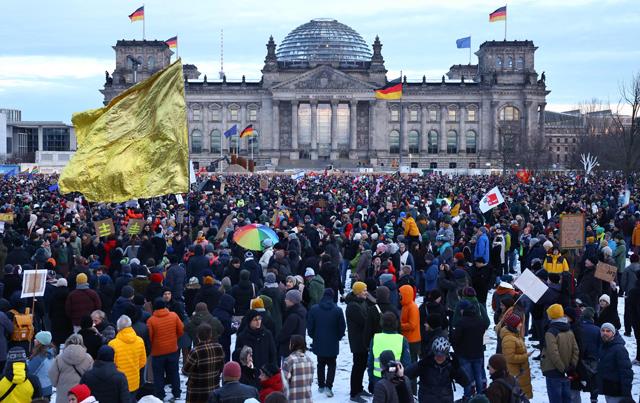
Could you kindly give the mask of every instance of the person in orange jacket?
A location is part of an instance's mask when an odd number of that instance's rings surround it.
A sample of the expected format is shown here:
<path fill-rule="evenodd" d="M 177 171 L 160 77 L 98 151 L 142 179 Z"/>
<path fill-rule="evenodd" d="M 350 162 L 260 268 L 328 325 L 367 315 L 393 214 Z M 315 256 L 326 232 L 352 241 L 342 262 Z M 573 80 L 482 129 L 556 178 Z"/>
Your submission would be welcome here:
<path fill-rule="evenodd" d="M 162 400 L 165 396 L 164 385 L 165 373 L 171 385 L 173 398 L 176 400 L 179 399 L 181 394 L 179 373 L 178 370 L 179 353 L 178 348 L 178 339 L 182 336 L 184 329 L 183 324 L 177 314 L 168 310 L 165 302 L 162 298 L 158 298 L 153 301 L 153 315 L 148 319 L 147 324 L 151 346 L 152 366 L 154 378 L 154 396 Z"/>
<path fill-rule="evenodd" d="M 417 362 L 417 357 L 420 351 L 421 334 L 420 329 L 420 316 L 418 307 L 415 301 L 415 295 L 413 287 L 409 285 L 404 285 L 400 287 L 399 292 L 401 298 L 400 302 L 402 307 L 400 320 L 401 324 L 401 333 L 406 338 L 409 343 L 411 358 L 413 362 Z"/>
<path fill-rule="evenodd" d="M 633 230 L 631 243 L 632 249 L 636 254 L 640 254 L 640 217 L 636 217 L 636 224 Z"/>

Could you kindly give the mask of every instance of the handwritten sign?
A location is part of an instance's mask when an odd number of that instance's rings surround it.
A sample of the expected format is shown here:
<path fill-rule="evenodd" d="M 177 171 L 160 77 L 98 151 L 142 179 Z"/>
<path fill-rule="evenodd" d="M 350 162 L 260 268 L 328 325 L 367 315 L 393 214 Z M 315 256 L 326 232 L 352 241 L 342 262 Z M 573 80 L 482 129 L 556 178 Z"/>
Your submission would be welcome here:
<path fill-rule="evenodd" d="M 581 249 L 585 243 L 585 218 L 583 214 L 567 214 L 560 217 L 560 247 L 563 249 Z"/>
<path fill-rule="evenodd" d="M 145 224 L 145 220 L 139 219 L 130 219 L 127 228 L 126 233 L 130 235 L 136 235 L 140 234 Z"/>
<path fill-rule="evenodd" d="M 109 217 L 109 219 L 97 221 L 94 221 L 94 226 L 96 233 L 99 237 L 106 237 L 112 234 L 115 234 L 115 229 L 113 221 Z"/>
<path fill-rule="evenodd" d="M 262 178 L 261 178 L 259 183 L 261 191 L 267 191 L 269 188 L 269 182 L 268 178 L 264 177 Z"/>
<path fill-rule="evenodd" d="M 531 271 L 527 269 L 514 281 L 514 285 L 519 289 L 526 295 L 535 303 L 544 295 L 548 288 L 546 284 L 541 280 Z"/>
<path fill-rule="evenodd" d="M 23 273 L 23 277 L 21 294 L 21 298 L 26 298 L 43 296 L 45 291 L 46 283 L 47 270 L 25 270 Z"/>
<path fill-rule="evenodd" d="M 599 279 L 604 281 L 610 283 L 616 280 L 617 276 L 617 267 L 601 262 L 599 262 L 596 267 L 596 270 L 594 276 Z"/>
<path fill-rule="evenodd" d="M 12 224 L 14 221 L 14 214 L 12 213 L 1 213 L 0 216 L 0 221 Z"/>

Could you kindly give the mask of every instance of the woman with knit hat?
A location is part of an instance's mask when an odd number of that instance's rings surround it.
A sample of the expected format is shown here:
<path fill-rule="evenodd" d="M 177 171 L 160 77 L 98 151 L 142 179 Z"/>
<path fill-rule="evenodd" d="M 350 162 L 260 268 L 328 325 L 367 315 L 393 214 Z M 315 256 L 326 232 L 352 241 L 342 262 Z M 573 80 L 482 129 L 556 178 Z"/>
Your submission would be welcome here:
<path fill-rule="evenodd" d="M 503 325 L 500 330 L 501 346 L 502 353 L 507 364 L 508 373 L 512 376 L 516 377 L 521 388 L 529 399 L 533 398 L 529 361 L 529 357 L 534 351 L 528 353 L 521 333 L 522 320 L 518 315 L 511 313 L 503 320 Z"/>
<path fill-rule="evenodd" d="M 37 377 L 40 383 L 43 397 L 48 398 L 52 395 L 53 391 L 52 385 L 48 375 L 49 368 L 53 364 L 56 352 L 55 347 L 51 344 L 52 340 L 52 336 L 50 332 L 46 331 L 40 331 L 35 336 L 34 341 L 34 345 L 31 356 L 27 362 L 27 369 L 29 374 Z"/>
<path fill-rule="evenodd" d="M 506 357 L 502 354 L 496 354 L 490 357 L 487 368 L 492 382 L 484 393 L 491 403 L 511 403 L 514 392 L 513 390 L 516 386 L 520 389 L 516 379 L 508 372 Z"/>

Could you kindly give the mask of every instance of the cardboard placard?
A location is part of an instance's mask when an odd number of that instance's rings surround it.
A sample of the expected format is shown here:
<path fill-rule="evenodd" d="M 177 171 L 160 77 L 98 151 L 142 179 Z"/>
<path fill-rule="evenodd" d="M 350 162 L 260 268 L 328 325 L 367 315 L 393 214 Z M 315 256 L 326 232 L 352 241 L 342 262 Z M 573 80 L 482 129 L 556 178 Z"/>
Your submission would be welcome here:
<path fill-rule="evenodd" d="M 568 214 L 560 216 L 560 249 L 581 249 L 585 243 L 585 218 L 583 214 Z"/>
<path fill-rule="evenodd" d="M 232 227 L 232 223 L 233 215 L 229 214 L 225 219 L 221 226 L 220 227 L 216 235 L 216 240 L 223 239 L 224 239 L 226 229 Z"/>
<path fill-rule="evenodd" d="M 514 285 L 524 293 L 528 297 L 535 303 L 544 295 L 548 288 L 546 284 L 541 280 L 531 271 L 527 269 L 514 281 Z"/>
<path fill-rule="evenodd" d="M 327 206 L 327 201 L 324 199 L 320 199 L 318 202 L 318 207 L 321 208 L 326 208 Z"/>
<path fill-rule="evenodd" d="M 106 237 L 112 234 L 115 234 L 115 229 L 113 221 L 110 217 L 109 219 L 97 221 L 94 221 L 94 226 L 96 234 L 100 237 Z"/>
<path fill-rule="evenodd" d="M 13 224 L 14 220 L 14 213 L 1 213 L 0 216 L 0 221 L 8 223 Z"/>
<path fill-rule="evenodd" d="M 22 285 L 21 298 L 27 298 L 43 296 L 45 291 L 46 284 L 47 270 L 25 270 L 23 273 L 23 280 Z"/>
<path fill-rule="evenodd" d="M 223 195 L 225 194 L 225 187 L 226 187 L 224 182 L 220 184 L 220 194 Z"/>
<path fill-rule="evenodd" d="M 145 224 L 145 220 L 141 219 L 130 219 L 127 226 L 126 233 L 130 235 L 136 235 L 140 234 Z"/>
<path fill-rule="evenodd" d="M 185 211 L 181 210 L 177 212 L 176 221 L 177 224 L 182 224 L 184 223 Z"/>
<path fill-rule="evenodd" d="M 260 190 L 265 191 L 267 191 L 269 188 L 269 182 L 268 178 L 264 177 L 262 178 L 261 178 L 259 183 L 260 189 Z"/>
<path fill-rule="evenodd" d="M 596 270 L 594 276 L 599 279 L 609 283 L 616 281 L 617 277 L 617 267 L 601 262 L 596 265 Z"/>
<path fill-rule="evenodd" d="M 176 194 L 175 197 L 178 204 L 180 205 L 184 204 L 184 200 L 181 194 Z"/>

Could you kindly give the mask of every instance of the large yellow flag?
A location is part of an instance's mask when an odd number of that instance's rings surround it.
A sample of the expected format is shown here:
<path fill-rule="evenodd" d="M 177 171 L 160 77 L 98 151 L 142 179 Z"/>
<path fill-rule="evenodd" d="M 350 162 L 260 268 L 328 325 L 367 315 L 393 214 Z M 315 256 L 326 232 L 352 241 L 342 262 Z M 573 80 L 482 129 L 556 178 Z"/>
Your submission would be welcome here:
<path fill-rule="evenodd" d="M 77 138 L 78 150 L 61 174 L 58 185 L 61 193 L 80 192 L 88 201 L 111 202 L 122 202 L 136 198 L 148 198 L 171 193 L 184 193 L 189 191 L 189 166 L 188 135 L 183 75 L 181 61 L 177 60 L 162 71 L 128 89 L 116 97 L 105 107 L 74 114 L 72 120 Z"/>

